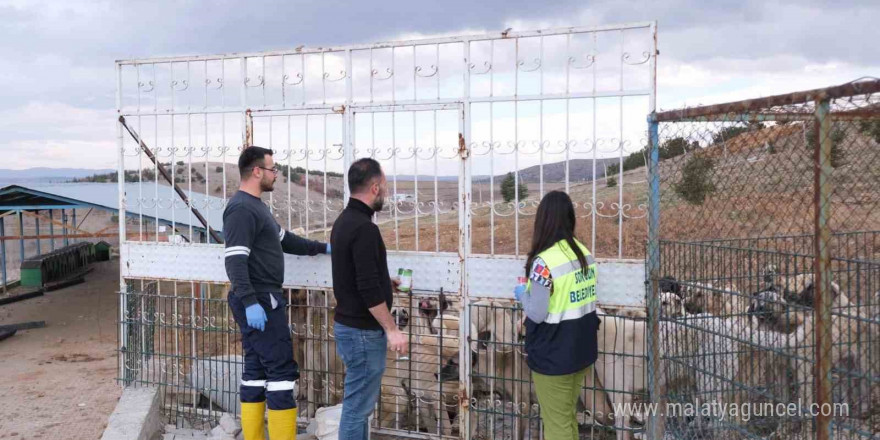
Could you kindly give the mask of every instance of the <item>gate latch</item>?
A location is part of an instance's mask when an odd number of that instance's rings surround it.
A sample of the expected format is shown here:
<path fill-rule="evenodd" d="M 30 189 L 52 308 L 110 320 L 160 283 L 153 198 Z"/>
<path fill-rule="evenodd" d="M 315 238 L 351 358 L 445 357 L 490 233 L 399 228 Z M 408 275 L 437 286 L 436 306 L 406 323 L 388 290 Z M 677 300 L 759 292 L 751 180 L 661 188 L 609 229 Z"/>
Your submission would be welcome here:
<path fill-rule="evenodd" d="M 466 159 L 468 157 L 469 153 L 462 133 L 459 133 L 459 149 L 458 153 L 459 155 L 462 159 Z"/>

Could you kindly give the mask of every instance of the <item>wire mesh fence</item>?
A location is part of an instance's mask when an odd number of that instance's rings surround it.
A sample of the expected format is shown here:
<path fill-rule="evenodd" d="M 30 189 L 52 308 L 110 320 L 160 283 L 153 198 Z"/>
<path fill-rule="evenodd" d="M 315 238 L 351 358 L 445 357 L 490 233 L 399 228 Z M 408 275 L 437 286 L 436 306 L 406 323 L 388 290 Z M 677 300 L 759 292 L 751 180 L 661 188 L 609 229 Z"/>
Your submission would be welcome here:
<path fill-rule="evenodd" d="M 507 300 L 477 300 L 470 305 L 471 333 L 475 339 L 469 345 L 472 354 L 471 377 L 472 382 L 470 438 L 481 439 L 544 439 L 540 409 L 525 352 L 525 316 L 521 308 Z M 644 311 L 607 309 L 598 311 L 602 324 L 599 333 L 599 357 L 596 363 L 587 373 L 576 404 L 579 436 L 584 439 L 601 439 L 633 436 L 644 431 L 645 419 L 643 413 L 626 418 L 621 410 L 647 401 L 646 369 L 646 316 Z"/>
<path fill-rule="evenodd" d="M 653 258 L 649 258 L 653 316 L 657 316 L 654 384 L 657 400 L 695 409 L 689 413 L 666 413 L 657 418 L 660 431 L 678 438 L 829 438 L 875 438 L 880 428 L 880 357 L 880 309 L 878 305 L 880 193 L 880 81 L 872 79 L 821 90 L 656 114 L 650 130 L 655 130 L 654 187 L 657 212 Z M 701 411 L 707 404 L 716 410 Z"/>
<path fill-rule="evenodd" d="M 120 321 L 125 332 L 119 339 L 124 342 L 119 358 L 124 375 L 120 379 L 126 385 L 157 385 L 161 387 L 164 407 L 171 423 L 189 426 L 207 426 L 217 421 L 223 413 L 239 415 L 239 384 L 244 363 L 241 351 L 241 335 L 227 304 L 228 285 L 152 280 L 128 280 L 128 291 L 124 296 L 125 312 Z M 459 302 L 457 298 L 434 294 L 397 295 L 392 312 L 399 327 L 409 337 L 409 354 L 402 356 L 389 353 L 381 394 L 372 427 L 380 433 L 382 429 L 447 436 L 458 435 L 459 387 Z M 295 392 L 301 422 L 308 423 L 320 408 L 340 404 L 343 396 L 344 366 L 336 351 L 333 323 L 334 298 L 331 291 L 286 289 L 294 354 L 300 373 Z"/>
<path fill-rule="evenodd" d="M 542 439 L 540 412 L 524 350 L 524 313 L 511 300 L 476 300 L 470 304 L 471 342 L 460 340 L 462 302 L 458 297 L 419 292 L 412 295 L 396 295 L 392 312 L 399 328 L 409 337 L 409 355 L 388 354 L 387 367 L 372 425 L 375 432 L 404 432 L 452 437 L 461 436 L 460 351 L 465 350 L 471 358 L 470 439 Z M 161 385 L 163 403 L 170 422 L 180 426 L 207 427 L 224 413 L 239 415 L 239 384 L 243 363 L 240 333 L 227 307 L 227 285 L 151 280 L 130 280 L 125 300 L 123 348 L 120 353 L 125 385 Z M 578 402 L 578 420 L 582 439 L 615 438 L 617 432 L 642 432 L 645 417 L 615 419 L 615 407 L 646 401 L 645 364 L 646 319 L 643 312 L 603 310 L 599 360 L 585 380 Z M 319 408 L 336 405 L 342 402 L 345 367 L 336 352 L 333 325 L 334 297 L 328 290 L 286 290 L 294 353 L 301 375 L 295 390 L 302 424 L 312 419 Z"/>
<path fill-rule="evenodd" d="M 456 297 L 433 293 L 421 292 L 411 295 L 395 295 L 392 314 L 398 327 L 408 337 L 408 354 L 402 355 L 388 352 L 379 400 L 373 416 L 372 427 L 377 432 L 403 432 L 432 434 L 449 437 L 458 435 L 459 389 L 459 354 L 461 347 L 459 335 L 459 319 L 460 302 Z M 331 292 L 319 291 L 295 291 L 291 309 L 292 321 L 304 324 L 294 325 L 295 358 L 301 367 L 302 375 L 299 382 L 300 414 L 305 421 L 313 417 L 319 408 L 342 403 L 345 367 L 337 354 L 333 328 L 334 299 Z"/>
<path fill-rule="evenodd" d="M 128 280 L 128 291 L 122 298 L 125 305 L 120 327 L 125 332 L 120 339 L 123 343 L 119 358 L 123 375 L 120 379 L 126 385 L 149 385 L 160 386 L 164 407 L 171 423 L 196 427 L 206 426 L 224 413 L 240 414 L 238 390 L 243 364 L 239 333 L 226 302 L 226 289 L 223 285 L 187 282 L 148 280 Z"/>

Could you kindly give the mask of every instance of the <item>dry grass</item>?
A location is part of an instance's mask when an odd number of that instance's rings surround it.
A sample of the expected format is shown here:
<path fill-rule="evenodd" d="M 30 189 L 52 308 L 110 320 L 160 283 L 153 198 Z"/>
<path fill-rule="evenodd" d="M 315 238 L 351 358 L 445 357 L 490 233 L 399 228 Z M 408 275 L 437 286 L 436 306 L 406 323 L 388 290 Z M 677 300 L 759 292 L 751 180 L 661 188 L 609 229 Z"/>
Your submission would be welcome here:
<path fill-rule="evenodd" d="M 788 143 L 791 136 L 803 136 L 803 132 L 802 125 L 789 124 L 791 125 L 778 125 L 740 134 L 722 143 L 712 145 L 704 150 L 704 154 L 711 157 L 722 157 L 726 154 L 750 154 L 764 147 L 768 144 Z"/>
<path fill-rule="evenodd" d="M 679 198 L 672 186 L 681 179 L 681 170 L 689 155 L 661 162 L 661 238 L 673 240 L 689 240 L 713 238 L 734 238 L 802 234 L 812 233 L 814 226 L 814 177 L 812 152 L 805 143 L 801 125 L 785 125 L 744 133 L 727 142 L 727 154 L 723 156 L 721 148 L 711 147 L 691 154 L 711 155 L 716 163 L 710 177 L 717 190 L 700 205 L 692 205 Z M 829 177 L 831 196 L 831 226 L 836 232 L 867 230 L 877 230 L 880 226 L 880 216 L 877 209 L 880 199 L 880 145 L 855 130 L 848 130 L 845 139 L 839 144 L 844 156 L 844 164 L 834 169 Z M 772 143 L 773 149 L 766 148 Z"/>
<path fill-rule="evenodd" d="M 624 186 L 623 203 L 632 207 L 625 211 L 629 217 L 623 217 L 623 227 L 619 225 L 616 206 L 618 195 L 618 188 L 597 188 L 598 211 L 596 217 L 596 244 L 592 246 L 592 210 L 589 204 L 592 199 L 590 183 L 570 187 L 570 193 L 576 205 L 577 235 L 598 257 L 617 257 L 621 249 L 623 258 L 636 258 L 644 255 L 645 240 L 647 236 L 646 212 L 638 206 L 646 204 L 645 182 L 636 184 Z M 536 197 L 527 200 L 527 206 L 521 209 L 522 214 L 517 218 L 512 214 L 512 208 L 505 204 L 496 204 L 495 211 L 502 214 L 492 215 L 489 206 L 475 208 L 472 217 L 472 252 L 479 254 L 525 255 L 530 247 L 534 225 Z M 388 249 L 434 251 L 439 240 L 439 251 L 454 252 L 458 250 L 459 234 L 458 215 L 457 211 L 439 216 L 439 221 L 435 222 L 433 216 L 419 219 L 419 245 L 416 249 L 414 219 L 399 220 L 396 235 L 393 221 L 382 223 L 380 227 Z"/>

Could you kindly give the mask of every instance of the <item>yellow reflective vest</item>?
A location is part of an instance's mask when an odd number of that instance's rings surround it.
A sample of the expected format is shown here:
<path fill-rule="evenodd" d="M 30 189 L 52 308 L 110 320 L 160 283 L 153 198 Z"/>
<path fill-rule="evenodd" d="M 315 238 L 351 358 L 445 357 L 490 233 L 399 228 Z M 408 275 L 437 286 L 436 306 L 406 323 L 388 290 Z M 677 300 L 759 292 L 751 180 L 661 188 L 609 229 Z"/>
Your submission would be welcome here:
<path fill-rule="evenodd" d="M 565 240 L 561 240 L 549 248 L 539 253 L 538 257 L 545 263 L 552 279 L 552 288 L 548 308 L 548 315 L 541 324 L 526 320 L 526 341 L 527 363 L 532 370 L 545 375 L 561 375 L 574 373 L 593 364 L 596 360 L 598 352 L 597 334 L 600 321 L 596 314 L 597 288 L 596 265 L 595 260 L 585 246 L 575 241 L 586 258 L 587 268 L 582 268 L 574 252 Z M 530 279 L 528 289 L 532 288 Z"/>

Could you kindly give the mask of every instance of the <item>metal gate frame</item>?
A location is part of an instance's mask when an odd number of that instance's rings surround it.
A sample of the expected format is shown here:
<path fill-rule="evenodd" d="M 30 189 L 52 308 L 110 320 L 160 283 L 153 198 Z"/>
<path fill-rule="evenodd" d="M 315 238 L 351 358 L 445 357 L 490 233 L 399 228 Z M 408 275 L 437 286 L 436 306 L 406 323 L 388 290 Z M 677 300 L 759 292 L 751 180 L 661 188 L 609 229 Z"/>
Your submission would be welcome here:
<path fill-rule="evenodd" d="M 356 145 L 352 139 L 354 134 L 355 114 L 405 111 L 433 111 L 454 110 L 459 113 L 459 146 L 458 155 L 460 159 L 459 174 L 459 242 L 457 260 L 451 260 L 452 255 L 444 253 L 433 253 L 417 258 L 415 254 L 405 260 L 407 267 L 444 268 L 448 271 L 457 271 L 459 275 L 459 283 L 457 289 L 451 291 L 459 293 L 461 304 L 468 304 L 467 273 L 466 266 L 470 240 L 470 210 L 466 208 L 470 198 L 471 165 L 465 140 L 467 129 L 467 115 L 464 102 L 447 102 L 449 103 L 429 104 L 365 105 L 348 107 L 345 112 L 347 120 L 346 129 L 348 140 L 344 170 L 349 168 Z M 469 351 L 461 350 L 459 354 L 459 364 L 465 367 L 459 368 L 459 396 L 470 396 L 470 360 Z M 469 432 L 467 423 L 469 419 L 467 399 L 460 399 L 459 433 Z M 467 307 L 462 307 L 463 318 L 460 322 L 459 332 L 461 339 L 467 341 L 470 337 L 469 320 L 466 315 Z M 400 433 L 395 430 L 380 427 L 374 431 L 378 433 L 386 432 L 391 434 Z M 402 252 L 391 252 L 388 259 L 393 261 Z M 346 173 L 345 198 L 350 197 Z M 444 292 L 443 287 L 431 290 L 435 293 Z M 408 437 L 420 437 L 409 432 Z M 425 274 L 430 274 L 430 270 L 425 270 Z M 432 438 L 430 435 L 423 438 Z"/>
<path fill-rule="evenodd" d="M 522 255 L 472 254 L 472 149 L 471 105 L 484 103 L 609 98 L 620 98 L 622 134 L 624 96 L 647 96 L 650 113 L 655 109 L 657 40 L 656 21 L 612 26 L 584 27 L 518 32 L 508 30 L 501 33 L 325 48 L 299 48 L 294 50 L 207 56 L 154 58 L 117 61 L 117 111 L 120 116 L 152 117 L 206 115 L 213 114 L 238 114 L 241 118 L 243 146 L 253 144 L 253 119 L 280 114 L 320 114 L 339 113 L 343 115 L 343 163 L 346 170 L 353 159 L 354 114 L 361 112 L 439 110 L 460 110 L 458 206 L 459 242 L 457 253 L 389 252 L 389 260 L 403 261 L 420 272 L 420 279 L 431 279 L 446 292 L 458 293 L 463 304 L 459 331 L 463 342 L 471 339 L 469 306 L 473 281 L 469 275 L 476 268 L 492 275 L 479 283 L 479 296 L 503 297 L 511 280 L 521 270 Z M 621 88 L 617 91 L 594 91 L 573 93 L 566 88 L 566 93 L 477 97 L 471 96 L 471 75 L 483 74 L 493 69 L 489 61 L 479 67 L 471 57 L 471 43 L 540 38 L 565 35 L 570 40 L 572 35 L 623 31 L 646 28 L 652 38 L 652 48 L 643 52 L 644 59 L 633 63 L 620 43 Z M 463 91 L 458 98 L 440 98 L 439 86 L 436 99 L 373 100 L 372 87 L 376 70 L 372 71 L 369 103 L 353 100 L 352 52 L 370 50 L 371 62 L 373 50 L 413 47 L 436 46 L 438 55 L 434 75 L 440 66 L 439 45 L 461 43 L 463 52 Z M 127 241 L 125 216 L 119 216 L 121 272 L 120 277 L 120 317 L 126 317 L 125 305 L 129 279 L 154 279 L 227 283 L 222 263 L 222 247 L 215 244 L 170 244 Z M 281 57 L 282 67 L 286 56 L 318 56 L 323 60 L 328 52 L 344 56 L 345 68 L 340 78 L 333 78 L 326 70 L 322 73 L 323 103 L 307 103 L 303 84 L 303 102 L 293 106 L 284 101 L 281 106 L 266 104 L 266 57 Z M 644 266 L 640 260 L 624 260 L 619 252 L 616 259 L 601 259 L 600 272 L 608 273 L 608 304 L 643 308 L 644 298 L 640 287 Z M 216 110 L 208 109 L 208 86 L 223 87 L 223 77 L 213 82 L 207 77 L 208 63 L 218 61 L 222 64 L 233 59 L 240 60 L 240 104 Z M 328 258 L 310 259 L 286 256 L 285 288 L 331 289 Z M 186 81 L 173 81 L 175 63 L 184 64 L 190 81 L 190 64 L 205 64 L 205 105 L 204 109 L 174 108 L 174 93 L 191 87 Z M 159 81 L 140 81 L 140 65 L 152 65 L 154 69 L 157 64 L 167 64 L 171 70 L 171 109 L 160 110 L 157 103 L 152 111 L 140 109 L 141 91 L 159 88 Z M 460 350 L 460 438 L 469 438 L 468 413 L 472 394 L 470 377 L 471 361 L 468 350 Z M 648 88 L 629 91 L 623 89 L 623 65 L 650 63 Z M 125 136 L 122 123 L 117 125 L 119 208 L 125 210 L 129 200 L 125 192 Z M 123 101 L 123 69 L 134 66 L 138 73 L 137 93 L 138 106 L 136 111 L 127 110 Z M 326 84 L 345 79 L 345 100 L 338 103 L 327 103 Z M 262 73 L 253 78 L 248 75 L 248 59 L 262 59 Z M 262 90 L 263 106 L 248 106 L 250 90 Z M 620 166 L 621 189 L 618 210 L 621 234 L 624 214 L 622 186 L 623 170 Z M 120 319 L 120 349 L 127 333 L 125 319 Z M 581 62 L 588 66 L 595 62 L 596 53 L 586 55 Z M 578 57 L 569 53 L 565 69 L 571 69 Z M 343 172 L 345 199 L 349 196 L 347 177 Z M 623 161 L 623 139 L 615 148 Z M 594 186 L 592 215 L 595 226 L 596 213 Z M 282 79 L 282 97 L 288 81 L 286 73 Z M 126 377 L 125 366 L 120 364 L 120 378 Z M 594 159 L 597 146 L 595 137 L 592 146 Z M 541 68 L 541 58 L 536 58 L 537 68 Z M 569 182 L 566 168 L 565 189 Z M 523 61 L 514 70 L 519 73 Z M 420 74 L 418 65 L 414 77 Z"/>

